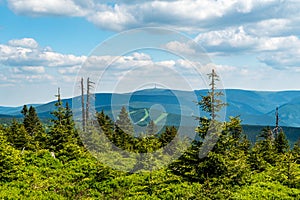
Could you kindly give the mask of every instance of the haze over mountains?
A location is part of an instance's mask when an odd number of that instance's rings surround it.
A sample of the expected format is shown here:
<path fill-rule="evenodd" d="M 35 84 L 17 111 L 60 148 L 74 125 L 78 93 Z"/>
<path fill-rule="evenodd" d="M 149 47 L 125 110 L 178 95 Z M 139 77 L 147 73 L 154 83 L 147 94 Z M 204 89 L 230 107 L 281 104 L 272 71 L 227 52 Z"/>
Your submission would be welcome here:
<path fill-rule="evenodd" d="M 118 94 L 104 93 L 99 93 L 95 95 L 95 107 L 97 111 L 103 110 L 111 115 L 118 113 L 120 109 L 123 105 L 129 105 L 129 110 L 133 115 L 137 122 L 141 122 L 147 118 L 147 114 L 152 110 L 158 110 L 160 113 L 156 116 L 160 121 L 164 118 L 178 116 L 182 115 L 187 116 L 195 116 L 199 113 L 199 109 L 195 102 L 200 100 L 201 96 L 206 94 L 207 90 L 185 91 L 158 89 L 144 89 L 146 90 L 137 91 L 133 93 Z M 279 106 L 280 126 L 300 127 L 300 91 L 284 91 L 276 92 L 252 91 L 233 89 L 225 90 L 226 95 L 225 99 L 229 105 L 226 111 L 226 117 L 239 115 L 242 120 L 242 124 L 255 125 L 274 125 L 275 113 L 276 106 Z M 55 101 L 47 103 L 35 105 L 38 115 L 42 118 L 47 118 L 51 117 L 50 112 L 55 109 Z M 4 118 L 13 117 L 21 117 L 21 112 L 22 107 L 0 107 L 0 117 Z M 68 102 L 72 107 L 72 99 L 64 99 L 63 102 Z M 79 105 L 79 98 L 74 98 L 76 103 Z"/>

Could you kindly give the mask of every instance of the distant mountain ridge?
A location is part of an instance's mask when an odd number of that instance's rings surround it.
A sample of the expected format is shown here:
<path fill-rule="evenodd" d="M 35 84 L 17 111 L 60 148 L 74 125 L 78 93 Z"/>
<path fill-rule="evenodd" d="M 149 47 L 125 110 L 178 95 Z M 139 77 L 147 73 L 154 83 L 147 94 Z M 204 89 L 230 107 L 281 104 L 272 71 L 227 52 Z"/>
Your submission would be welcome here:
<path fill-rule="evenodd" d="M 280 126 L 300 127 L 300 91 L 280 91 L 276 92 L 262 91 L 253 91 L 234 89 L 226 89 L 225 94 L 226 100 L 229 105 L 226 111 L 226 117 L 233 116 L 239 116 L 242 120 L 242 124 L 255 125 L 274 125 L 274 116 L 276 107 L 279 106 Z M 107 93 L 99 93 L 95 94 L 95 107 L 97 111 L 103 110 L 111 115 L 115 115 L 123 105 L 129 105 L 129 111 L 138 115 L 141 116 L 141 112 L 148 113 L 142 109 L 146 108 L 150 111 L 153 105 L 162 105 L 164 114 L 163 117 L 168 115 L 171 119 L 181 115 L 188 116 L 192 116 L 199 112 L 199 108 L 195 102 L 199 101 L 202 95 L 206 94 L 207 90 L 186 91 L 162 89 L 158 89 L 156 88 L 137 91 L 132 93 L 117 94 Z M 55 101 L 44 104 L 39 104 L 35 105 L 38 115 L 42 118 L 51 118 L 51 113 L 55 108 Z M 20 117 L 22 107 L 0 107 L 0 118 L 9 116 L 12 117 Z M 64 99 L 63 102 L 68 102 L 72 107 L 72 103 L 79 103 L 80 98 L 76 97 L 74 102 L 70 99 Z"/>

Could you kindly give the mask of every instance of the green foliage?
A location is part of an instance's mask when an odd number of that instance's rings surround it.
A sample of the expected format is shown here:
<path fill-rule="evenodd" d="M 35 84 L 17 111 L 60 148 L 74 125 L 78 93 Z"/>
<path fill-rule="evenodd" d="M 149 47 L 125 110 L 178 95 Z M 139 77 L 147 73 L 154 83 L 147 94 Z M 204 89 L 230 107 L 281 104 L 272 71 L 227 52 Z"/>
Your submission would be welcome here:
<path fill-rule="evenodd" d="M 300 139 L 299 137 L 299 141 L 295 144 L 293 149 L 292 152 L 295 158 L 297 164 L 300 164 Z"/>
<path fill-rule="evenodd" d="M 215 120 L 219 115 L 218 114 L 219 110 L 220 112 L 224 106 L 227 106 L 227 104 L 222 101 L 221 97 L 224 96 L 223 92 L 221 91 L 217 91 L 216 84 L 217 86 L 217 81 L 219 81 L 219 77 L 216 73 L 215 70 L 212 70 L 212 72 L 208 74 L 208 76 L 211 82 L 210 82 L 209 86 L 211 87 L 206 96 L 201 96 L 201 98 L 200 102 L 197 103 L 203 111 L 208 113 L 210 115 L 211 119 Z"/>
<path fill-rule="evenodd" d="M 59 100 L 53 113 L 55 118 L 47 133 L 38 118 L 33 107 L 24 106 L 22 112 L 24 116 L 23 124 L 14 120 L 8 127 L 0 127 L 0 199 L 300 199 L 300 140 L 295 145 L 292 151 L 288 149 L 287 141 L 283 132 L 273 136 L 270 127 L 261 131 L 261 138 L 251 148 L 250 143 L 244 134 L 241 125 L 241 120 L 237 117 L 231 117 L 227 122 L 220 122 L 215 119 L 217 113 L 211 115 L 210 119 L 203 117 L 199 117 L 199 125 L 196 130 L 197 136 L 188 149 L 182 156 L 167 167 L 161 164 L 170 158 L 168 156 L 180 151 L 182 143 L 177 136 L 177 129 L 173 127 L 167 127 L 158 134 L 156 124 L 151 120 L 144 132 L 138 137 L 134 134 L 134 130 L 126 109 L 122 108 L 118 119 L 115 123 L 103 112 L 96 115 L 99 126 L 87 126 L 85 132 L 75 129 L 72 113 L 68 105 L 64 107 Z M 212 113 L 218 111 L 217 105 L 223 106 L 221 102 L 216 100 L 218 95 L 214 93 L 214 99 L 215 106 L 211 104 L 211 96 L 204 97 L 201 104 L 203 109 Z M 117 165 L 119 170 L 131 171 L 127 173 L 111 169 Z M 176 143 L 170 148 L 165 148 L 171 141 Z M 124 150 L 120 153 L 115 151 L 116 146 Z M 82 146 L 81 137 L 89 152 Z M 134 152 L 133 156 L 127 152 Z"/>
<path fill-rule="evenodd" d="M 266 182 L 262 181 L 264 182 L 255 183 L 249 186 L 246 186 L 239 190 L 233 194 L 231 199 L 241 200 L 258 199 L 267 199 L 271 200 L 276 199 L 299 199 L 300 195 L 300 190 L 298 190 L 284 186 L 277 182 Z"/>
<path fill-rule="evenodd" d="M 84 151 L 81 145 L 82 145 L 80 141 L 79 135 L 76 129 L 75 130 L 74 122 L 72 118 L 72 113 L 70 109 L 68 104 L 66 104 L 66 107 L 63 107 L 61 101 L 59 101 L 55 104 L 58 109 L 52 113 L 56 119 L 52 120 L 53 124 L 50 129 L 49 134 L 49 141 L 48 146 L 50 150 L 54 151 L 57 156 L 63 158 L 67 160 L 70 159 L 74 159 L 80 157 Z"/>
<path fill-rule="evenodd" d="M 23 125 L 27 132 L 29 136 L 26 137 L 31 137 L 31 139 L 32 139 L 30 148 L 33 149 L 42 149 L 46 147 L 48 137 L 38 116 L 37 115 L 35 108 L 32 106 L 30 106 L 29 110 L 28 110 L 26 105 L 25 104 L 21 112 L 23 115 L 24 116 Z"/>
<path fill-rule="evenodd" d="M 286 152 L 289 148 L 288 142 L 285 135 L 283 131 L 280 131 L 278 135 L 276 137 L 274 143 L 276 150 L 278 153 L 282 153 Z"/>
<path fill-rule="evenodd" d="M 123 106 L 118 116 L 118 118 L 116 122 L 116 125 L 119 132 L 121 131 L 125 133 L 125 134 L 132 135 L 134 134 L 134 128 L 128 115 L 128 113 L 125 107 Z"/>
<path fill-rule="evenodd" d="M 21 152 L 15 149 L 7 142 L 7 138 L 2 130 L 0 130 L 0 181 L 3 182 L 11 181 L 17 178 L 19 174 L 18 169 L 23 163 L 21 159 Z"/>
<path fill-rule="evenodd" d="M 7 139 L 13 147 L 20 150 L 25 149 L 30 150 L 28 149 L 33 150 L 35 149 L 34 138 L 29 134 L 28 133 L 23 124 L 20 124 L 15 120 L 14 119 L 10 127 L 6 129 L 8 130 L 6 131 L 7 137 Z"/>

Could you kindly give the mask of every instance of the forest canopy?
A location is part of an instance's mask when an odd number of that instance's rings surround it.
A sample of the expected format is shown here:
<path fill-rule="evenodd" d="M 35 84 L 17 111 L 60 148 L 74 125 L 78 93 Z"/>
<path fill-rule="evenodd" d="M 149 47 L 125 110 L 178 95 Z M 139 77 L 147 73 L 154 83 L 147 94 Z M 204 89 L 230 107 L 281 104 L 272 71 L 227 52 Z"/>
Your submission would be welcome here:
<path fill-rule="evenodd" d="M 227 121 L 219 121 L 217 116 L 222 107 L 229 106 L 221 101 L 222 92 L 218 91 L 212 83 L 211 89 L 198 104 L 201 109 L 208 113 L 208 117 L 198 117 L 199 125 L 195 131 L 196 136 L 190 144 L 185 152 L 180 151 L 185 144 L 187 138 L 177 138 L 177 126 L 165 127 L 159 133 L 155 121 L 149 121 L 145 133 L 135 134 L 133 125 L 125 107 L 121 109 L 118 120 L 114 121 L 103 111 L 95 114 L 95 120 L 86 123 L 85 131 L 76 128 L 69 105 L 63 105 L 61 99 L 57 101 L 51 125 L 43 124 L 37 115 L 34 107 L 25 105 L 22 110 L 23 118 L 21 122 L 13 120 L 9 126 L 0 126 L 0 199 L 7 199 L 295 199 L 300 198 L 300 139 L 294 146 L 289 146 L 283 129 L 275 132 L 269 127 L 264 128 L 255 144 L 251 144 L 244 132 L 239 117 L 232 117 Z M 165 161 L 177 151 L 182 155 L 165 166 Z M 118 148 L 128 153 L 126 162 L 122 161 L 124 156 L 115 152 L 113 148 Z M 110 156 L 108 160 L 99 159 L 105 150 Z M 163 148 L 175 140 L 180 140 L 171 148 Z M 218 78 L 214 71 L 210 75 L 211 79 Z M 113 145 L 103 143 L 104 138 L 108 139 Z M 201 151 L 205 147 L 208 151 L 201 156 Z M 154 152 L 158 152 L 156 158 L 150 155 Z M 113 167 L 117 164 L 121 166 L 118 170 Z M 131 156 L 130 152 L 135 153 L 135 157 Z M 211 141 L 207 142 L 208 135 Z"/>

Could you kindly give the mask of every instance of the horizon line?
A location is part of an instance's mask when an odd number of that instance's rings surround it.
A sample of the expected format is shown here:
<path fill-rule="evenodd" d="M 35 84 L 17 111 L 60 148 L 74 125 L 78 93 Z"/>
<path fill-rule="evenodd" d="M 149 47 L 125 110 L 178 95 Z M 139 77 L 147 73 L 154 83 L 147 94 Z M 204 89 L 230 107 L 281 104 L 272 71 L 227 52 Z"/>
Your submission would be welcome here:
<path fill-rule="evenodd" d="M 106 91 L 93 93 L 96 94 L 128 94 L 140 91 L 151 90 L 166 90 L 177 91 L 188 92 L 199 91 L 208 90 L 207 88 L 203 88 L 191 90 L 187 90 L 175 89 L 165 88 L 156 87 L 152 88 L 145 88 L 140 90 L 123 92 L 112 92 Z M 234 88 L 225 88 L 223 89 L 216 89 L 219 90 L 236 90 L 254 92 L 296 92 L 300 92 L 300 89 L 296 89 L 278 90 L 260 90 L 252 89 Z M 56 101 L 56 99 L 52 99 L 54 100 L 50 100 L 43 102 L 35 102 L 27 103 L 16 105 L 0 105 L 0 107 L 9 107 L 14 108 L 21 107 L 25 105 L 41 105 L 53 102 L 54 101 Z M 77 97 L 78 96 L 68 96 L 61 99 L 65 100 L 70 99 Z"/>

